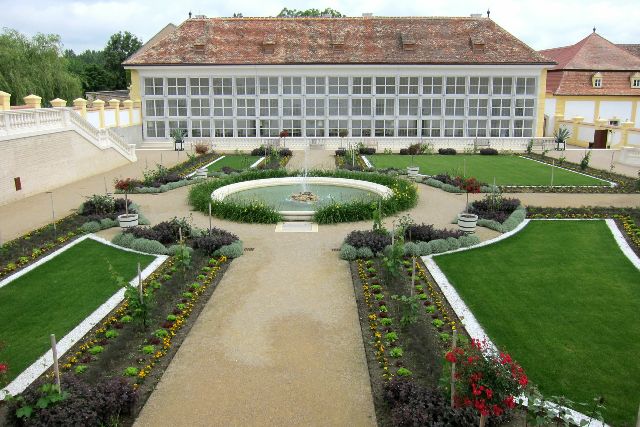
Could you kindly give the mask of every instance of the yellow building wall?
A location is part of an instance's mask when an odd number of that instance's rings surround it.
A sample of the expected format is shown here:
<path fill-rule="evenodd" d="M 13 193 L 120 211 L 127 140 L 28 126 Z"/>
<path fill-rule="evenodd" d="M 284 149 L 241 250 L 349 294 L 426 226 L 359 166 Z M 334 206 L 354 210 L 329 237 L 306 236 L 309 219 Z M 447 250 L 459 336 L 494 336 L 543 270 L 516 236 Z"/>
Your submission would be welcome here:
<path fill-rule="evenodd" d="M 141 100 L 141 94 L 140 79 L 138 70 L 134 70 L 130 70 L 131 76 L 131 84 L 129 94 L 129 99 L 134 101 Z"/>
<path fill-rule="evenodd" d="M 544 137 L 544 126 L 545 104 L 546 96 L 545 98 L 546 86 L 547 70 L 543 69 L 540 76 L 539 83 L 538 103 L 537 112 L 537 122 L 535 135 L 538 137 Z"/>

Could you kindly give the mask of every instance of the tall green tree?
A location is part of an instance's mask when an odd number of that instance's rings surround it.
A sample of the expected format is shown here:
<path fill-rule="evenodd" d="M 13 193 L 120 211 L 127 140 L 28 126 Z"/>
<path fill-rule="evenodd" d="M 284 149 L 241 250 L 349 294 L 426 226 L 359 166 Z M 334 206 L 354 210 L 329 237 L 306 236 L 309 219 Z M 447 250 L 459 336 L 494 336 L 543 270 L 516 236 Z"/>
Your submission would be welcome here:
<path fill-rule="evenodd" d="M 142 41 L 132 34 L 127 31 L 113 34 L 109 40 L 103 52 L 106 70 L 111 74 L 113 89 L 126 89 L 130 79 L 121 64 L 126 59 L 138 50 L 142 45 Z"/>
<path fill-rule="evenodd" d="M 322 10 L 312 8 L 312 9 L 303 10 L 289 9 L 285 7 L 278 15 L 278 17 L 294 18 L 295 17 L 317 17 L 328 16 L 333 18 L 346 17 L 338 11 L 331 8 L 326 8 Z"/>
<path fill-rule="evenodd" d="M 5 29 L 0 35 L 0 89 L 11 94 L 11 103 L 14 105 L 23 103 L 23 97 L 33 93 L 43 98 L 45 103 L 55 98 L 72 100 L 82 95 L 82 88 L 81 79 L 69 71 L 68 60 L 62 55 L 62 44 L 59 36 L 52 34 L 38 34 L 29 38 L 15 30 Z"/>

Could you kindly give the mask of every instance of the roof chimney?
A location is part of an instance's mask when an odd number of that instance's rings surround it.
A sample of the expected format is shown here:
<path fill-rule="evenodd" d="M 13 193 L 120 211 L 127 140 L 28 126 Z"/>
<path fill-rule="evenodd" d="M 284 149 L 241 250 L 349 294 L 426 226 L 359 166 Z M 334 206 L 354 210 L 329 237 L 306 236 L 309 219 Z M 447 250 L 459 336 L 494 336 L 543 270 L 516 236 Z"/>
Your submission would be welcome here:
<path fill-rule="evenodd" d="M 371 13 L 362 13 L 362 17 L 365 18 L 370 18 L 374 15 Z"/>
<path fill-rule="evenodd" d="M 474 13 L 470 14 L 470 17 L 475 18 L 481 18 L 482 16 L 482 14 L 480 13 Z"/>

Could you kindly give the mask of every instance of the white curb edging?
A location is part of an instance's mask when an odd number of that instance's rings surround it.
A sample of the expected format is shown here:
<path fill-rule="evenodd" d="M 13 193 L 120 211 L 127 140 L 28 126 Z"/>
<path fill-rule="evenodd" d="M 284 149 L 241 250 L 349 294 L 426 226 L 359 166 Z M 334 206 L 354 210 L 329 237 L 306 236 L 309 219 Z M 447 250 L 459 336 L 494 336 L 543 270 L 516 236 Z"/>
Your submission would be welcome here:
<path fill-rule="evenodd" d="M 441 253 L 421 257 L 427 268 L 456 314 L 472 339 L 486 340 L 490 352 L 496 353 L 497 349 L 462 298 L 448 280 L 446 276 L 433 260 L 435 256 L 463 251 L 489 245 L 505 239 L 524 229 L 531 219 L 526 219 L 513 230 L 497 237 L 483 242 L 477 245 Z M 572 409 L 548 402 L 544 402 L 546 407 L 558 413 L 562 410 L 567 414 L 577 426 L 583 421 L 587 422 L 586 427 L 610 427 L 609 425 Z M 623 253 L 627 256 L 636 267 L 640 269 L 640 260 L 631 249 L 616 226 L 615 221 L 608 219 L 606 223 Z M 600 219 L 535 219 L 545 221 L 569 221 L 598 220 Z M 528 406 L 528 400 L 522 395 L 519 399 L 521 404 Z"/>
<path fill-rule="evenodd" d="M 608 183 L 611 188 L 616 187 L 618 184 L 614 182 L 610 181 L 597 177 L 584 173 L 579 172 L 560 166 L 556 166 L 534 159 L 529 158 L 524 156 L 518 156 L 518 157 L 546 165 L 550 167 L 553 167 L 574 173 L 580 175 L 588 177 Z M 583 185 L 559 185 L 554 187 L 590 187 L 597 188 L 603 186 Z M 519 187 L 517 186 L 508 186 L 511 187 Z M 540 187 L 547 187 L 545 186 L 537 186 Z"/>
<path fill-rule="evenodd" d="M 639 271 L 640 269 L 640 259 L 633 250 L 630 246 L 617 226 L 617 225 L 613 219 L 604 219 L 618 245 L 624 254 Z"/>
<path fill-rule="evenodd" d="M 224 156 L 226 155 L 222 155 L 211 162 L 197 169 L 207 168 L 211 165 L 226 157 Z M 193 176 L 197 173 L 197 170 L 193 172 L 187 175 L 186 174 L 186 178 L 189 178 Z"/>
<path fill-rule="evenodd" d="M 57 344 L 59 359 L 92 329 L 110 312 L 114 309 L 123 301 L 125 291 L 123 287 L 113 295 L 60 340 Z M 100 237 L 90 234 L 80 238 L 45 257 L 37 262 L 4 280 L 0 285 L 3 286 L 23 275 L 82 241 L 90 239 L 125 251 L 148 255 L 157 256 L 140 274 L 143 280 L 150 276 L 169 256 L 149 254 L 118 246 Z M 7 394 L 16 395 L 23 391 L 53 365 L 53 359 L 52 350 L 49 350 L 21 373 L 8 385 L 0 391 L 0 401 L 4 399 Z M 137 285 L 137 277 L 134 277 L 129 283 L 133 286 Z"/>
<path fill-rule="evenodd" d="M 255 168 L 265 159 L 264 155 L 263 157 L 261 157 L 255 162 L 251 165 L 250 164 L 250 168 Z"/>
<path fill-rule="evenodd" d="M 367 167 L 368 168 L 373 168 L 373 166 L 370 162 L 366 156 L 362 155 L 360 156 Z"/>

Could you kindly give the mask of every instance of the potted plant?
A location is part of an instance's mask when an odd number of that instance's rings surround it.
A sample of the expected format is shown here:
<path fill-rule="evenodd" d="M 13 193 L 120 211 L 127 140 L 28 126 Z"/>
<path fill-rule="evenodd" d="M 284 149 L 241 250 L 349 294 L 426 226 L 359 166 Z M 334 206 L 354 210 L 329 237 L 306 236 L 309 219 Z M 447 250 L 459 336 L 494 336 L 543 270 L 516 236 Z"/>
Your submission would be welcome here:
<path fill-rule="evenodd" d="M 177 151 L 183 151 L 184 149 L 184 137 L 186 132 L 183 130 L 178 128 L 171 131 L 171 136 L 174 140 L 174 150 Z"/>
<path fill-rule="evenodd" d="M 567 129 L 569 128 L 561 127 L 553 134 L 554 138 L 554 142 L 556 143 L 556 150 L 564 150 L 566 146 L 566 142 L 567 142 L 570 136 L 570 131 Z M 559 147 L 562 145 L 562 148 Z"/>
<path fill-rule="evenodd" d="M 138 226 L 139 217 L 137 213 L 129 213 L 128 208 L 128 193 L 134 189 L 134 181 L 130 178 L 125 179 L 115 180 L 115 188 L 123 192 L 125 196 L 125 214 L 118 215 L 117 219 L 121 228 L 127 228 L 131 227 Z"/>
<path fill-rule="evenodd" d="M 416 178 L 419 173 L 419 166 L 415 166 L 414 159 L 415 155 L 420 153 L 420 144 L 413 144 L 408 147 L 408 152 L 411 156 L 411 166 L 407 166 L 407 174 L 409 178 Z"/>
<path fill-rule="evenodd" d="M 459 182 L 459 187 L 466 191 L 466 202 L 465 209 L 463 213 L 458 214 L 458 225 L 461 230 L 469 234 L 474 233 L 478 219 L 477 215 L 468 212 L 469 204 L 469 193 L 480 193 L 480 184 L 474 177 L 464 178 L 459 177 L 455 179 Z"/>
<path fill-rule="evenodd" d="M 348 132 L 349 133 L 347 129 L 340 129 L 338 134 L 341 139 L 341 143 L 340 148 L 343 149 L 344 145 L 344 138 L 348 136 Z"/>

